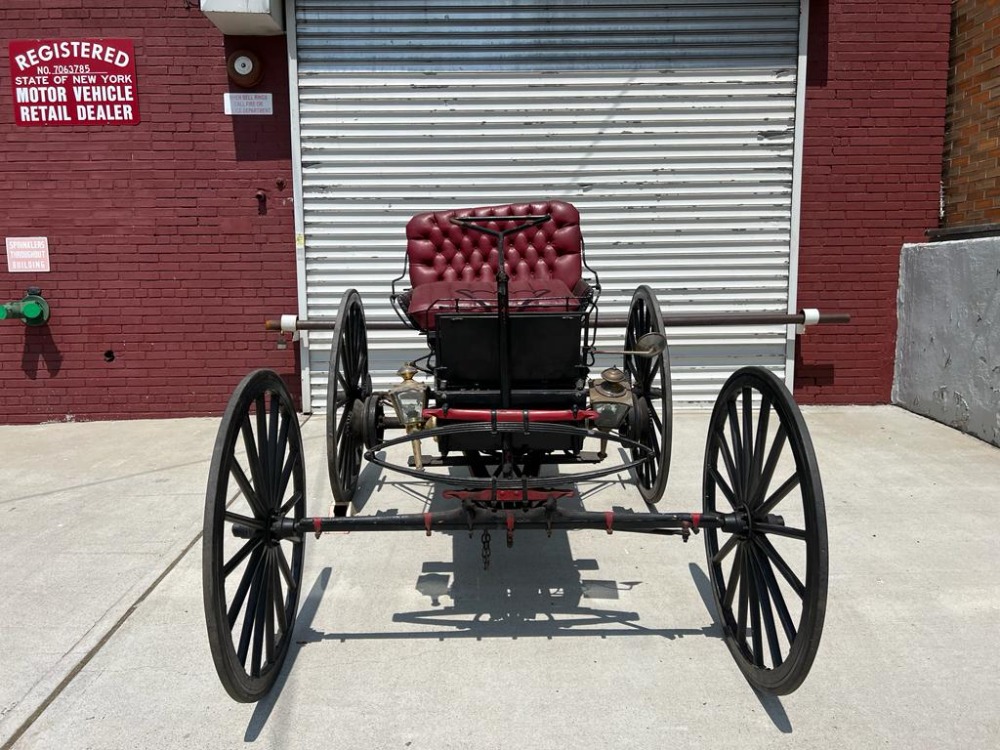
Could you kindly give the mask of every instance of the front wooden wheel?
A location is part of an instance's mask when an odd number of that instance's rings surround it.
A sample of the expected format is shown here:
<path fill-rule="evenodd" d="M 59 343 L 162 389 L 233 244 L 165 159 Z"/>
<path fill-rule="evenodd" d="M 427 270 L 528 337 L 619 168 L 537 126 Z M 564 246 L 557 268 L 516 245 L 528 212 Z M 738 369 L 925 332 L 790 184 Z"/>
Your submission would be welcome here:
<path fill-rule="evenodd" d="M 225 411 L 215 444 L 208 483 L 203 534 L 203 594 L 210 649 L 219 678 L 229 695 L 240 703 L 259 700 L 274 683 L 287 654 L 293 631 L 302 576 L 304 544 L 302 535 L 277 537 L 272 530 L 280 519 L 303 519 L 306 509 L 305 475 L 299 422 L 292 400 L 281 378 L 274 371 L 257 370 L 246 377 L 235 390 Z M 239 526 L 240 537 L 233 533 Z"/>
<path fill-rule="evenodd" d="M 745 531 L 731 534 L 714 529 L 705 529 L 707 558 L 715 604 L 727 644 L 745 677 L 756 689 L 775 694 L 788 694 L 799 687 L 809 672 L 818 649 L 825 615 L 828 569 L 827 532 L 822 488 L 814 451 L 803 417 L 784 384 L 771 372 L 758 367 L 741 368 L 728 379 L 715 404 L 708 433 L 703 479 L 703 511 L 735 513 L 745 519 Z"/>

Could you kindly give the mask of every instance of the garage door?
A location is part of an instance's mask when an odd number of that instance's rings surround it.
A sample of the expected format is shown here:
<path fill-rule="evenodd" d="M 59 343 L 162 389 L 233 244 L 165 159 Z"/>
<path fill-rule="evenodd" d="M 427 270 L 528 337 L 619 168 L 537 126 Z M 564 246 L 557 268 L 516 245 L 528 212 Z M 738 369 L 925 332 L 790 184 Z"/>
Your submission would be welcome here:
<path fill-rule="evenodd" d="M 389 283 L 402 270 L 405 223 L 419 211 L 551 198 L 570 200 L 580 209 L 588 262 L 601 275 L 603 314 L 625 314 L 633 288 L 643 282 L 655 288 L 665 312 L 786 312 L 790 303 L 794 143 L 799 19 L 798 0 L 759 2 L 539 2 L 505 0 L 483 3 L 399 0 L 392 3 L 296 0 L 289 25 L 297 103 L 292 109 L 298 136 L 297 171 L 301 315 L 313 320 L 334 318 L 342 294 L 351 287 L 360 290 L 369 320 L 394 320 L 388 301 Z M 671 329 L 674 393 L 678 405 L 711 403 L 725 377 L 742 364 L 762 364 L 784 376 L 791 332 L 785 327 Z M 390 383 L 400 362 L 424 354 L 423 338 L 410 330 L 370 332 L 373 374 L 377 383 Z M 302 345 L 305 409 L 323 410 L 331 334 L 313 332 Z M 601 329 L 607 347 L 621 341 L 622 331 Z"/>

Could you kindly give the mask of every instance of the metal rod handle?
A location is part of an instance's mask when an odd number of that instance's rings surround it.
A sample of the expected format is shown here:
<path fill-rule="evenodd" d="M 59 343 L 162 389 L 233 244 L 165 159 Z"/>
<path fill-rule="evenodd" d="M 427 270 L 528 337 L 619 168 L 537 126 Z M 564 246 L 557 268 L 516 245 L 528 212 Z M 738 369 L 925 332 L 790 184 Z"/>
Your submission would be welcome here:
<path fill-rule="evenodd" d="M 718 314 L 684 313 L 667 314 L 663 316 L 664 325 L 668 327 L 730 326 L 751 325 L 817 325 L 850 323 L 850 314 L 837 312 L 803 311 L 796 314 L 778 313 L 722 313 Z M 305 321 L 286 315 L 280 319 L 269 319 L 265 321 L 265 330 L 290 332 L 299 331 L 333 331 L 337 320 L 326 319 Z M 368 330 L 398 330 L 404 327 L 397 320 L 375 320 L 365 323 Z M 599 328 L 623 327 L 628 323 L 625 316 L 604 316 L 599 317 Z"/>

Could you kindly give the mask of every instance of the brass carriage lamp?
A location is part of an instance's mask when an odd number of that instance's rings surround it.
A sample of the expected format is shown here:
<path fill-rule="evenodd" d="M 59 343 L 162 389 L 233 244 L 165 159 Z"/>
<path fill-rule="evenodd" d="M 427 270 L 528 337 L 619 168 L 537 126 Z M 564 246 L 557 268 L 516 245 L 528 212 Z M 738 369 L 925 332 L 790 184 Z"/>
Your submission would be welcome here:
<path fill-rule="evenodd" d="M 632 404 L 632 399 L 630 391 L 625 382 L 626 374 L 616 367 L 611 367 L 602 372 L 599 380 L 595 380 L 591 382 L 590 396 L 591 406 L 598 415 L 595 421 L 595 426 L 602 430 L 609 430 L 619 427 L 627 416 Z"/>
<path fill-rule="evenodd" d="M 427 400 L 427 391 L 424 385 L 413 379 L 418 371 L 412 363 L 405 363 L 396 373 L 402 378 L 402 382 L 392 387 L 389 392 L 390 397 L 399 422 L 406 430 L 408 434 L 417 433 L 424 425 L 423 413 Z M 412 442 L 415 467 L 419 470 L 423 470 L 420 438 L 414 438 Z"/>

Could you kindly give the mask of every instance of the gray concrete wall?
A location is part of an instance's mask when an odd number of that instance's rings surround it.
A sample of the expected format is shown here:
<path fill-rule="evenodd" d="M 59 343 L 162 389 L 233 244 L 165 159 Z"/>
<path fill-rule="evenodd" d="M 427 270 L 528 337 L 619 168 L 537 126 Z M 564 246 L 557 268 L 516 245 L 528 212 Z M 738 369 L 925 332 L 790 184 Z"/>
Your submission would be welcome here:
<path fill-rule="evenodd" d="M 1000 446 L 1000 237 L 903 246 L 902 250 L 898 299 L 898 333 L 892 400 L 896 404 Z"/>

